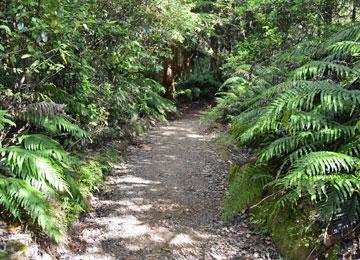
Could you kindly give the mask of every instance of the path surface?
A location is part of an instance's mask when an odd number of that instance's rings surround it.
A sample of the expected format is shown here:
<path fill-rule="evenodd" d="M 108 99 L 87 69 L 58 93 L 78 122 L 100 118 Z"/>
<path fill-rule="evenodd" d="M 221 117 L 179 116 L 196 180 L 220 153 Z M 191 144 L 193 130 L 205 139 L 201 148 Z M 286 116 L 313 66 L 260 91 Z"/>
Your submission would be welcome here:
<path fill-rule="evenodd" d="M 74 226 L 70 246 L 73 250 L 60 253 L 59 259 L 213 259 L 268 259 L 275 255 L 271 242 L 249 230 L 246 220 L 230 226 L 224 225 L 221 221 L 220 212 L 226 179 L 227 165 L 214 151 L 209 143 L 210 137 L 200 131 L 198 124 L 199 112 L 195 111 L 186 115 L 180 120 L 171 122 L 166 126 L 159 127 L 149 132 L 143 143 L 135 147 L 130 147 L 128 157 L 125 163 L 116 166 L 112 175 L 107 178 L 106 189 L 99 193 L 92 203 L 94 211 Z"/>

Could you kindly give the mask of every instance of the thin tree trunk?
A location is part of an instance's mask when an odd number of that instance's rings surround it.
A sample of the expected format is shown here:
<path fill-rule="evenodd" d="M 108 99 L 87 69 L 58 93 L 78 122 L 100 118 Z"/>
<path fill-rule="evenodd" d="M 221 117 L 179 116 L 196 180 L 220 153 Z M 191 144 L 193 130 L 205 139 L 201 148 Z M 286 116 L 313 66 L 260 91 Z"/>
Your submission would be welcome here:
<path fill-rule="evenodd" d="M 166 89 L 166 93 L 165 94 L 166 98 L 173 100 L 175 97 L 175 73 L 172 59 L 167 59 L 164 63 L 164 68 L 163 83 Z"/>
<path fill-rule="evenodd" d="M 351 17 L 352 22 L 355 22 L 356 21 L 357 11 L 357 6 L 359 1 L 357 0 L 353 0 L 353 5 Z"/>

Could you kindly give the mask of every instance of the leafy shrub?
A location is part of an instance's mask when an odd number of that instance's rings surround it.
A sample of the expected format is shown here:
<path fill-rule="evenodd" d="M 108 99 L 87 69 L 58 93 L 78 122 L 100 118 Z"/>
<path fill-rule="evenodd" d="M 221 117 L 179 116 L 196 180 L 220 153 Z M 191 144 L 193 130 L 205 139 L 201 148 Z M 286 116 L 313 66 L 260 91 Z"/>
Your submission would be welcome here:
<path fill-rule="evenodd" d="M 105 164 L 97 159 L 81 161 L 74 155 L 93 141 L 102 141 L 102 134 L 111 132 L 118 138 L 125 138 L 142 130 L 147 120 L 164 120 L 168 112 L 175 110 L 174 104 L 162 97 L 165 88 L 147 76 L 159 74 L 162 62 L 167 54 L 166 47 L 173 42 L 183 41 L 192 25 L 190 18 L 197 18 L 191 11 L 192 5 L 179 1 L 164 3 L 159 9 L 156 1 L 145 2 L 138 0 L 125 1 L 42 1 L 28 0 L 24 1 L 6 1 L 0 5 L 0 74 L 0 210 L 3 216 L 14 218 L 23 223 L 34 223 L 56 241 L 61 240 L 67 225 L 81 211 L 87 208 L 86 198 L 101 182 Z M 188 26 L 177 26 L 185 15 Z M 180 13 L 176 11 L 179 5 L 184 7 Z"/>
<path fill-rule="evenodd" d="M 358 53 L 354 50 L 359 43 L 360 27 L 356 25 L 342 30 L 336 34 L 323 40 L 322 45 L 301 64 L 291 68 L 288 72 L 278 72 L 273 67 L 280 55 L 274 58 L 267 68 L 255 68 L 253 72 L 256 76 L 251 81 L 240 76 L 227 81 L 231 88 L 220 101 L 220 105 L 211 114 L 213 121 L 227 116 L 232 123 L 231 133 L 237 144 L 257 147 L 258 159 L 254 166 L 261 165 L 274 168 L 272 175 L 274 180 L 262 187 L 263 191 L 271 194 L 275 201 L 272 206 L 272 213 L 288 207 L 295 209 L 304 204 L 315 208 L 317 217 L 325 234 L 331 234 L 337 236 L 345 235 L 348 230 L 358 227 L 360 212 L 359 146 L 358 145 L 360 96 L 358 78 Z M 249 181 L 245 174 L 243 178 L 230 187 L 232 201 L 240 199 L 238 211 L 247 206 L 248 200 L 239 195 L 243 187 L 250 197 L 258 193 L 256 188 L 247 191 L 246 185 Z M 281 59 L 295 55 L 291 50 L 281 53 Z M 272 83 L 277 74 L 283 78 L 280 82 Z M 268 78 L 269 70 L 273 76 Z"/>
<path fill-rule="evenodd" d="M 190 76 L 186 79 L 177 83 L 176 86 L 177 97 L 185 96 L 191 100 L 201 98 L 211 98 L 218 91 L 221 84 L 215 77 L 213 73 L 207 72 L 209 73 L 196 73 L 190 74 Z"/>

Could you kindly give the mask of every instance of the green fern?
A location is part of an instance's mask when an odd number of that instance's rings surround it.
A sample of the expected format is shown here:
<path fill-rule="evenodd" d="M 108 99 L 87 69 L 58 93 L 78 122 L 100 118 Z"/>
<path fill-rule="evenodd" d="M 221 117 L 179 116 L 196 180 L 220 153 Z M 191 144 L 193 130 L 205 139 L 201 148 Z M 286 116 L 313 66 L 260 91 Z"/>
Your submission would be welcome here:
<path fill-rule="evenodd" d="M 353 74 L 357 75 L 355 74 L 359 73 L 357 71 L 352 69 L 347 66 L 341 64 L 337 64 L 332 62 L 322 61 L 311 61 L 311 62 L 296 70 L 295 70 L 294 74 L 294 78 L 298 80 L 303 79 L 320 78 L 320 79 L 327 76 L 328 75 L 336 74 L 338 76 L 343 78 Z"/>
<path fill-rule="evenodd" d="M 13 126 L 16 126 L 16 124 L 11 120 L 7 114 L 8 111 L 4 110 L 0 110 L 0 130 L 1 132 L 4 128 L 6 124 Z"/>
<path fill-rule="evenodd" d="M 328 47 L 328 49 L 329 53 L 333 53 L 332 54 L 333 59 L 341 60 L 345 60 L 349 58 L 350 57 L 356 57 L 360 56 L 360 42 L 350 41 L 344 41 L 331 45 L 333 46 Z"/>
<path fill-rule="evenodd" d="M 229 90 L 216 112 L 226 117 L 228 108 L 235 103 L 237 110 L 232 111 L 232 122 L 231 133 L 237 144 L 257 147 L 258 161 L 251 166 L 263 165 L 274 168 L 271 175 L 276 179 L 264 185 L 261 190 L 267 190 L 277 201 L 274 206 L 274 212 L 283 207 L 296 207 L 301 203 L 311 203 L 318 212 L 324 225 L 338 225 L 349 228 L 359 223 L 360 157 L 359 125 L 360 119 L 360 95 L 358 77 L 360 29 L 359 25 L 346 29 L 327 39 L 323 39 L 323 49 L 313 49 L 303 55 L 299 60 L 292 63 L 290 59 L 292 50 L 287 53 L 273 57 L 268 70 L 261 67 L 258 71 L 254 69 L 254 76 L 264 80 L 244 81 L 237 78 L 228 81 Z M 267 71 L 275 77 L 279 76 L 280 82 L 270 83 Z M 281 73 L 271 68 L 275 65 L 281 68 L 290 69 L 290 71 Z M 242 186 L 242 190 L 233 190 L 239 197 L 243 190 L 252 193 Z M 236 85 L 242 85 L 238 94 L 233 90 Z M 305 59 L 310 62 L 304 64 Z M 235 201 L 236 195 L 231 197 Z"/>
<path fill-rule="evenodd" d="M 70 177 L 72 174 L 72 161 L 68 154 L 58 142 L 43 134 L 29 134 L 27 135 L 21 135 L 18 139 L 18 144 L 7 147 L 0 147 L 0 205 L 14 217 L 20 220 L 26 220 L 27 216 L 34 220 L 50 237 L 57 241 L 61 240 L 63 236 L 63 227 L 60 225 L 61 221 L 55 213 L 54 206 L 61 197 L 65 196 L 78 200 L 81 205 L 85 205 L 83 197 L 74 181 L 75 179 Z"/>
<path fill-rule="evenodd" d="M 56 241 L 60 241 L 63 237 L 63 231 L 58 219 L 56 218 L 52 208 L 47 199 L 43 196 L 41 192 L 33 188 L 31 185 L 24 181 L 19 179 L 0 175 L 0 204 L 15 217 L 21 220 L 21 209 L 25 209 L 26 211 L 33 220 L 48 233 L 48 235 Z"/>
<path fill-rule="evenodd" d="M 48 183 L 57 190 L 62 192 L 67 190 L 66 184 L 63 179 L 61 166 L 56 163 L 50 159 L 42 156 L 36 152 L 27 150 L 17 146 L 11 146 L 13 147 L 3 148 L 0 150 L 4 156 L 3 165 L 11 169 L 12 173 L 21 178 L 28 181 L 30 183 L 34 180 Z"/>

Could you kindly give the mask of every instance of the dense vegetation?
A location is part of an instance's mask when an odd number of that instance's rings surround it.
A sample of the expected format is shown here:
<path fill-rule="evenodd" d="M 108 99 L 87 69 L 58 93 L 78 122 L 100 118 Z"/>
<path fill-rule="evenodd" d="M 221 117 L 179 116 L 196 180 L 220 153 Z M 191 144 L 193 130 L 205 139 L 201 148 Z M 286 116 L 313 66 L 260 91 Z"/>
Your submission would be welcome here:
<path fill-rule="evenodd" d="M 32 224 L 57 241 L 61 240 L 68 224 L 83 210 L 87 208 L 86 197 L 101 185 L 102 174 L 108 167 L 103 157 L 84 155 L 84 150 L 92 144 L 115 138 L 127 139 L 142 131 L 148 121 L 164 120 L 168 112 L 175 111 L 173 98 L 192 100 L 202 97 L 211 98 L 217 91 L 217 104 L 203 120 L 207 122 L 218 122 L 231 125 L 226 140 L 239 147 L 251 147 L 255 158 L 244 165 L 233 165 L 230 176 L 230 185 L 224 204 L 224 218 L 228 220 L 249 208 L 254 210 L 254 220 L 269 233 L 280 226 L 273 223 L 287 218 L 306 227 L 292 230 L 292 239 L 299 238 L 299 247 L 303 255 L 293 258 L 304 258 L 322 248 L 316 236 L 322 234 L 323 244 L 328 247 L 359 233 L 360 201 L 360 140 L 360 83 L 359 79 L 360 29 L 357 12 L 360 4 L 357 0 L 221 0 L 214 1 L 188 0 L 72 0 L 49 1 L 33 0 L 5 0 L 0 3 L 0 202 L 1 217 Z M 291 255 L 291 248 L 281 248 L 284 253 Z"/>
<path fill-rule="evenodd" d="M 0 101 L 0 216 L 38 225 L 52 238 L 58 241 L 62 239 L 69 217 L 86 208 L 86 196 L 101 183 L 100 168 L 96 160 L 89 160 L 75 154 L 90 143 L 99 143 L 107 137 L 126 138 L 141 130 L 147 120 L 162 120 L 167 112 L 175 110 L 173 104 L 161 96 L 166 90 L 156 79 L 161 72 L 163 60 L 171 54 L 169 46 L 183 43 L 188 34 L 195 31 L 198 21 L 196 15 L 190 12 L 191 6 L 182 1 L 136 1 L 88 1 L 82 0 L 70 1 L 6 0 L 0 2 Z"/>
<path fill-rule="evenodd" d="M 246 165 L 233 167 L 230 176 L 231 183 L 225 203 L 224 218 L 228 219 L 249 208 L 254 209 L 254 221 L 263 226 L 269 233 L 292 232 L 283 228 L 290 213 L 300 224 L 289 238 L 294 242 L 283 241 L 282 250 L 292 258 L 301 259 L 314 256 L 322 248 L 321 244 L 330 247 L 343 239 L 358 235 L 360 211 L 359 139 L 360 99 L 359 70 L 359 51 L 360 27 L 357 21 L 357 1 L 250 1 L 233 1 L 225 15 L 230 21 L 239 20 L 238 26 L 242 35 L 228 55 L 223 70 L 229 77 L 222 87 L 224 92 L 219 94 L 218 105 L 206 116 L 205 121 L 218 120 L 232 124 L 229 133 L 233 143 L 255 149 L 255 158 Z M 323 243 L 319 243 L 315 234 L 321 235 Z M 306 235 L 314 236 L 309 241 Z"/>

